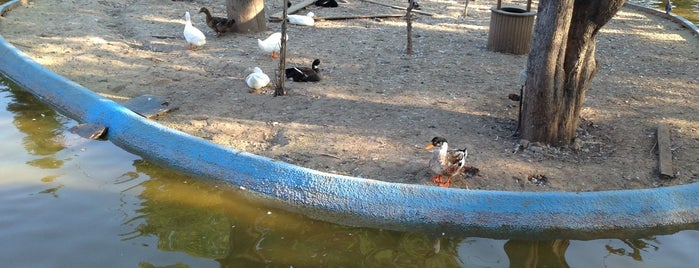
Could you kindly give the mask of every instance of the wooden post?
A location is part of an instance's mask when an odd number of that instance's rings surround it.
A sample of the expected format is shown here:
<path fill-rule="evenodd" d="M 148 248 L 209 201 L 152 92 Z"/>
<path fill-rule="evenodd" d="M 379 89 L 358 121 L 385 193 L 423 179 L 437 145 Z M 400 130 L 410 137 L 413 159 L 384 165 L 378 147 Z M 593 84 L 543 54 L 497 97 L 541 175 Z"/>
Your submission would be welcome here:
<path fill-rule="evenodd" d="M 463 17 L 465 18 L 467 17 L 468 9 L 469 4 L 470 0 L 466 0 L 465 2 L 465 6 L 463 12 Z"/>
<path fill-rule="evenodd" d="M 674 174 L 672 164 L 672 157 L 670 136 L 669 127 L 667 124 L 660 124 L 657 129 L 657 140 L 659 156 L 659 171 L 661 179 L 666 179 L 673 178 Z"/>
<path fill-rule="evenodd" d="M 288 6 L 287 4 L 288 0 L 284 0 L 283 8 L 283 12 L 281 26 L 281 39 L 279 63 L 279 68 L 277 77 L 277 81 L 274 96 L 282 96 L 286 95 L 285 84 L 285 63 L 286 59 L 287 29 L 287 16 Z"/>
<path fill-rule="evenodd" d="M 406 25 L 407 31 L 407 46 L 406 51 L 407 55 L 411 55 L 413 54 L 412 41 L 412 30 L 411 11 L 413 10 L 414 0 L 409 0 L 408 5 L 409 3 L 408 9 L 407 7 L 406 17 L 407 27 Z"/>

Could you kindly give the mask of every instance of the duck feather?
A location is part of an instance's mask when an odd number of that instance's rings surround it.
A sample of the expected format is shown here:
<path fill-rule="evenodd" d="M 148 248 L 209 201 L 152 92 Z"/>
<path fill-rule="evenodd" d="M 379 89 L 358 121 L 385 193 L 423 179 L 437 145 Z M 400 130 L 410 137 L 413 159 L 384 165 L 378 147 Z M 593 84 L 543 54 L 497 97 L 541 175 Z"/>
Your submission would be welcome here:
<path fill-rule="evenodd" d="M 257 89 L 267 86 L 269 84 L 270 80 L 269 76 L 264 73 L 259 67 L 253 67 L 253 72 L 248 75 L 245 79 L 246 83 L 250 88 Z"/>
<path fill-rule="evenodd" d="M 428 165 L 430 169 L 435 175 L 432 180 L 441 186 L 448 187 L 452 176 L 462 173 L 464 171 L 466 159 L 468 153 L 466 148 L 457 150 L 449 150 L 447 140 L 442 137 L 434 137 L 431 141 L 425 148 L 426 149 L 438 148 L 434 152 L 433 156 L 430 160 Z M 443 181 L 441 176 L 446 176 L 447 180 Z"/>
<path fill-rule="evenodd" d="M 290 23 L 293 24 L 305 26 L 314 26 L 315 20 L 315 16 L 313 12 L 309 12 L 305 15 L 287 15 L 287 18 Z"/>
<path fill-rule="evenodd" d="M 319 67 L 320 61 L 319 59 L 315 59 L 312 64 L 310 68 L 308 67 L 298 67 L 286 68 L 285 73 L 287 79 L 291 79 L 295 82 L 317 82 L 321 80 L 319 72 Z"/>
<path fill-rule="evenodd" d="M 193 26 L 191 20 L 188 10 L 185 14 L 185 25 L 184 29 L 183 34 L 189 46 L 189 49 L 194 49 L 200 46 L 203 46 L 206 42 L 206 38 L 204 34 L 197 28 Z"/>
<path fill-rule="evenodd" d="M 257 39 L 258 45 L 259 48 L 263 51 L 267 53 L 272 53 L 272 58 L 276 58 L 277 53 L 281 52 L 280 51 L 281 45 L 281 36 L 282 36 L 280 32 L 275 32 L 268 37 L 264 40 Z M 285 39 L 288 40 L 288 34 Z"/>
<path fill-rule="evenodd" d="M 215 31 L 217 37 L 226 32 L 230 31 L 235 23 L 235 19 L 229 19 L 221 17 L 212 16 L 210 12 L 206 7 L 202 7 L 198 13 L 204 13 L 206 17 L 206 23 L 208 27 Z"/>

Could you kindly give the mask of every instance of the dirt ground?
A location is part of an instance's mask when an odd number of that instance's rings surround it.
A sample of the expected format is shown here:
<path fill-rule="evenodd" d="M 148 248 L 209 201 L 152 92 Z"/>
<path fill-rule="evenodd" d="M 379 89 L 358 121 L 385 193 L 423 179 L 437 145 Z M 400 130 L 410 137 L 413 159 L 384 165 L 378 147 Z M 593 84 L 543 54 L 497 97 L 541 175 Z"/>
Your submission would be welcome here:
<path fill-rule="evenodd" d="M 699 41 L 687 29 L 666 20 L 625 7 L 599 35 L 597 53 L 602 65 L 587 96 L 575 145 L 568 148 L 554 148 L 537 144 L 518 150 L 519 139 L 512 137 L 517 122 L 518 104 L 508 99 L 508 94 L 519 93 L 518 74 L 526 66 L 527 56 L 490 52 L 487 47 L 492 0 L 470 2 L 467 18 L 462 16 L 464 1 L 420 0 L 423 11 L 437 14 L 414 16 L 413 56 L 406 55 L 406 24 L 403 18 L 363 19 L 318 21 L 314 27 L 290 26 L 286 66 L 309 66 L 314 58 L 321 59 L 322 82 L 314 83 L 285 82 L 289 95 L 274 98 L 271 86 L 261 92 L 250 93 L 243 79 L 254 65 L 273 77 L 280 63 L 258 49 L 256 40 L 281 29 L 280 23 L 268 22 L 269 32 L 242 34 L 226 34 L 218 38 L 206 26 L 198 8 L 206 6 L 216 15 L 225 16 L 225 1 L 53 0 L 35 1 L 9 12 L 0 21 L 0 35 L 45 66 L 117 102 L 145 94 L 162 96 L 181 108 L 156 120 L 162 124 L 222 145 L 322 171 L 384 181 L 432 185 L 427 164 L 432 154 L 422 148 L 435 136 L 444 136 L 452 147 L 468 147 L 468 165 L 479 168 L 479 175 L 469 178 L 455 177 L 451 187 L 519 191 L 589 191 L 661 187 L 695 182 L 699 177 Z M 402 11 L 359 0 L 350 0 L 336 8 L 309 7 L 299 13 L 313 12 L 318 16 L 398 14 Z M 675 179 L 659 179 L 655 129 L 662 122 L 670 125 Z M 182 35 L 185 11 L 191 11 L 194 25 L 207 34 L 207 44 L 195 51 L 188 50 Z M 266 0 L 266 16 L 281 11 L 281 0 Z M 404 0 L 380 0 L 388 5 L 407 6 Z M 522 1 L 504 1 L 509 4 L 522 5 Z"/>

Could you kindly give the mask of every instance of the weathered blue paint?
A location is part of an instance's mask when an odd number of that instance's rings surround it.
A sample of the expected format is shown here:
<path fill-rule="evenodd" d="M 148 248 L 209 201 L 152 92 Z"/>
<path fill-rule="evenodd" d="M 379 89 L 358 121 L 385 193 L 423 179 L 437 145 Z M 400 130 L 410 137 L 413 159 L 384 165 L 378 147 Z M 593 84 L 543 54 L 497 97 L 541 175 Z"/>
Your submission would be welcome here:
<path fill-rule="evenodd" d="M 80 122 L 107 125 L 109 140 L 121 147 L 155 162 L 200 176 L 221 180 L 247 190 L 245 193 L 261 197 L 272 204 L 319 219 L 342 224 L 404 230 L 416 230 L 450 234 L 497 237 L 522 237 L 534 235 L 538 238 L 553 237 L 597 237 L 611 235 L 618 237 L 621 232 L 633 235 L 640 230 L 657 227 L 676 227 L 699 222 L 699 184 L 639 190 L 588 192 L 514 192 L 450 189 L 408 184 L 401 184 L 329 174 L 234 150 L 167 128 L 137 115 L 124 107 L 50 71 L 37 63 L 0 37 L 0 71 L 62 113 Z"/>

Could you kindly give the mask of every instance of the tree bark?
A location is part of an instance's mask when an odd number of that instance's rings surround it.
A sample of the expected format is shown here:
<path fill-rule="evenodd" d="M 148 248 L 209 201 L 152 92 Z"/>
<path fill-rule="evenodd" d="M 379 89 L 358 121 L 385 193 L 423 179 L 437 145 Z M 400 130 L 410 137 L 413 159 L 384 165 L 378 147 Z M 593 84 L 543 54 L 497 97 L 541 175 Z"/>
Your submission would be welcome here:
<path fill-rule="evenodd" d="M 526 88 L 522 110 L 523 114 L 521 125 L 522 138 L 532 141 L 536 141 L 557 146 L 569 145 L 574 139 L 579 120 L 580 111 L 591 82 L 599 67 L 595 54 L 596 34 L 616 14 L 623 4 L 625 0 L 561 0 L 559 1 L 540 1 L 532 45 L 528 60 Z"/>
<path fill-rule="evenodd" d="M 267 30 L 264 7 L 264 0 L 226 0 L 227 14 L 228 19 L 233 19 L 237 22 L 232 27 L 232 32 L 243 33 L 250 33 L 259 32 Z"/>

